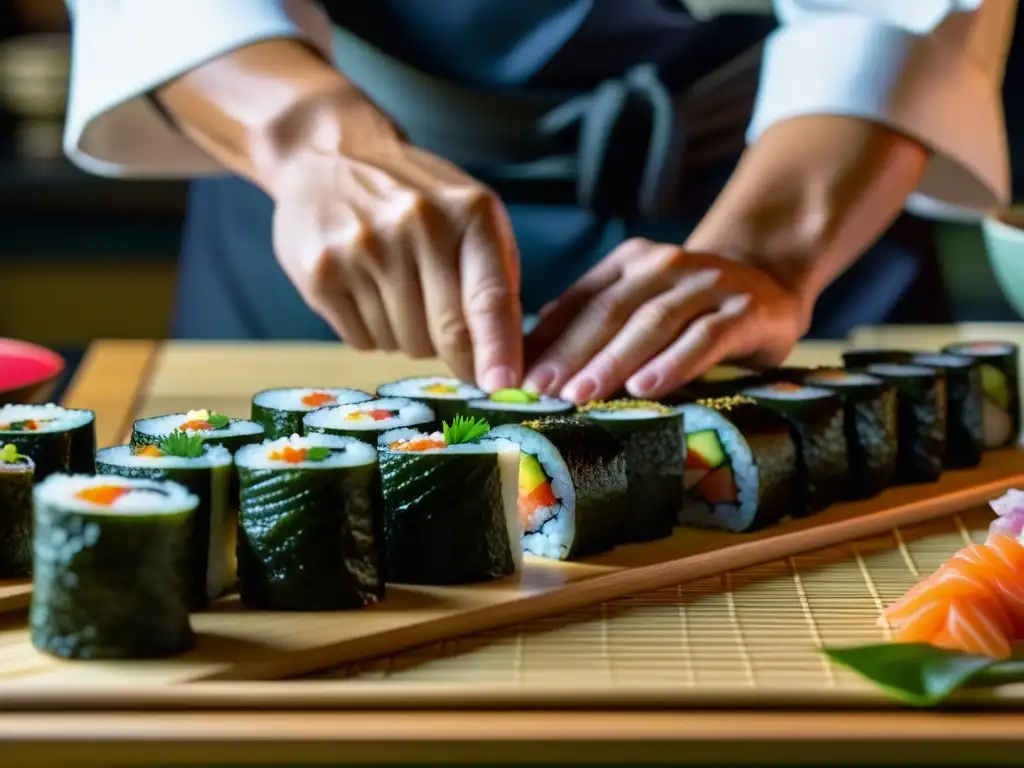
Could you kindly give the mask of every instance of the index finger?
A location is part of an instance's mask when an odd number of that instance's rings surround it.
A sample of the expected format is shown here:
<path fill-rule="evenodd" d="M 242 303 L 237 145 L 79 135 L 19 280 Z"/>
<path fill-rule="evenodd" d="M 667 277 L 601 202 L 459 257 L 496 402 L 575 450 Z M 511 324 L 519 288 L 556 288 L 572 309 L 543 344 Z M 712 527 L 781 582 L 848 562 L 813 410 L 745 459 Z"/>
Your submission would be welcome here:
<path fill-rule="evenodd" d="M 460 249 L 460 266 L 463 308 L 473 350 L 474 371 L 478 385 L 487 391 L 516 386 L 521 382 L 523 365 L 523 345 L 522 314 L 519 299 L 519 268 L 518 255 L 510 223 L 500 202 L 491 193 L 484 193 L 473 201 Z"/>

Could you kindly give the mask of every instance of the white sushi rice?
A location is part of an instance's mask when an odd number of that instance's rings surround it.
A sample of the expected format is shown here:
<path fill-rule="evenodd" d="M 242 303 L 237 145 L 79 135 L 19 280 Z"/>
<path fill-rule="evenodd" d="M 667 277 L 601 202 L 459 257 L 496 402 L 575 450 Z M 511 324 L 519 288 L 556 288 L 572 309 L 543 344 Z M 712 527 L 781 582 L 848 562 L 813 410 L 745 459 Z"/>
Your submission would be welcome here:
<path fill-rule="evenodd" d="M 518 452 L 534 455 L 551 481 L 552 492 L 557 501 L 555 505 L 536 509 L 523 524 L 523 550 L 536 556 L 552 559 L 561 559 L 568 555 L 575 537 L 575 490 L 572 484 L 568 467 L 558 450 L 546 437 L 535 431 L 519 425 L 505 425 L 496 428 L 489 433 L 494 438 L 513 441 L 518 447 Z"/>
<path fill-rule="evenodd" d="M 476 399 L 468 401 L 467 406 L 483 411 L 489 410 L 494 411 L 522 413 L 537 415 L 560 414 L 574 409 L 572 403 L 548 396 L 541 396 L 538 400 L 530 402 L 512 402 L 494 401 L 490 399 Z"/>
<path fill-rule="evenodd" d="M 975 364 L 973 360 L 967 357 L 950 354 L 923 354 L 915 356 L 912 360 L 912 364 L 941 369 L 946 368 L 968 368 Z"/>
<path fill-rule="evenodd" d="M 92 514 L 137 514 L 141 515 L 160 514 L 176 514 L 197 508 L 199 502 L 198 497 L 176 482 L 128 478 L 115 475 L 78 475 L 52 474 L 35 486 L 34 495 L 37 504 L 56 507 L 73 513 Z M 100 486 L 114 486 L 130 488 L 132 492 L 124 494 L 110 505 L 102 505 L 78 498 L 76 494 L 82 491 Z"/>
<path fill-rule="evenodd" d="M 516 572 L 521 569 L 523 550 L 523 531 L 518 512 L 518 486 L 520 453 L 519 446 L 514 442 L 506 439 L 486 437 L 476 442 L 447 445 L 443 448 L 428 449 L 414 452 L 418 455 L 443 454 L 496 454 L 501 488 L 502 504 L 510 548 Z M 443 434 L 439 432 L 431 433 L 408 429 L 398 429 L 381 436 L 381 450 L 389 450 L 388 446 L 397 441 L 410 441 L 423 438 L 443 441 Z"/>
<path fill-rule="evenodd" d="M 433 410 L 427 405 L 405 398 L 394 397 L 370 400 L 360 403 L 323 408 L 311 412 L 302 419 L 304 427 L 353 431 L 359 430 L 378 431 L 386 431 L 394 428 L 415 426 L 433 421 L 435 417 Z M 380 420 L 366 419 L 347 419 L 350 414 L 374 410 L 387 410 L 397 413 L 393 418 Z"/>
<path fill-rule="evenodd" d="M 130 446 L 122 445 L 99 449 L 96 454 L 97 462 L 126 467 L 151 468 L 155 467 L 170 469 L 215 468 L 228 467 L 233 463 L 230 451 L 223 447 L 206 444 L 201 457 L 189 458 L 169 455 L 151 456 L 134 454 Z"/>
<path fill-rule="evenodd" d="M 947 353 L 980 357 L 997 357 L 1006 355 L 1014 352 L 1016 348 L 1014 345 L 996 342 L 970 342 L 951 346 L 946 349 Z"/>
<path fill-rule="evenodd" d="M 935 370 L 921 365 L 904 364 L 880 363 L 868 366 L 868 373 L 881 377 L 911 378 L 930 377 L 935 376 Z"/>
<path fill-rule="evenodd" d="M 37 405 L 11 404 L 0 406 L 0 425 L 31 420 L 39 421 L 38 429 L 31 431 L 44 433 L 51 432 L 64 432 L 82 427 L 94 420 L 94 413 L 89 410 L 66 409 L 58 405 L 50 403 Z"/>
<path fill-rule="evenodd" d="M 253 469 L 311 470 L 344 468 L 368 465 L 377 462 L 377 450 L 372 446 L 350 437 L 321 434 L 312 434 L 304 436 L 295 435 L 274 440 L 266 440 L 259 444 L 253 444 L 242 447 L 235 455 L 235 462 L 238 467 Z M 270 457 L 273 453 L 282 451 L 286 446 L 295 449 L 326 448 L 331 449 L 331 455 L 320 461 L 289 462 Z"/>
<path fill-rule="evenodd" d="M 855 372 L 835 372 L 823 376 L 811 375 L 804 380 L 808 386 L 827 387 L 849 387 L 876 386 L 884 383 L 882 379 L 865 373 Z"/>
<path fill-rule="evenodd" d="M 182 425 L 190 421 L 201 420 L 197 417 L 196 412 L 188 412 L 141 419 L 135 422 L 134 430 L 139 433 L 151 437 L 164 437 L 180 429 Z M 262 434 L 264 430 L 261 424 L 250 420 L 240 419 L 231 419 L 225 427 L 214 430 L 186 430 L 186 433 L 221 438 Z"/>
<path fill-rule="evenodd" d="M 778 388 L 769 385 L 758 387 L 754 387 L 743 390 L 742 395 L 758 399 L 785 401 L 807 401 L 834 398 L 836 394 L 826 389 L 809 386 Z"/>
<path fill-rule="evenodd" d="M 757 512 L 759 488 L 759 473 L 745 439 L 737 427 L 718 411 L 694 404 L 687 404 L 680 407 L 684 415 L 685 430 L 687 434 L 713 429 L 717 434 L 724 452 L 729 458 L 737 491 L 737 504 L 710 504 L 689 494 L 685 497 L 684 506 L 679 518 L 681 524 L 707 528 L 716 528 L 740 533 L 750 526 Z"/>
<path fill-rule="evenodd" d="M 353 404 L 368 401 L 374 399 L 372 395 L 359 390 L 347 388 L 281 388 L 261 391 L 253 397 L 253 403 L 261 407 L 277 411 L 296 412 L 308 412 L 324 407 Z M 325 404 L 312 406 L 304 403 L 303 399 L 314 394 L 325 394 L 333 396 L 336 400 Z"/>
<path fill-rule="evenodd" d="M 673 414 L 654 409 L 640 408 L 611 408 L 606 410 L 598 409 L 590 409 L 583 414 L 587 419 L 614 421 L 619 420 L 630 420 L 653 419 L 663 418 Z"/>
<path fill-rule="evenodd" d="M 380 397 L 396 397 L 420 399 L 459 400 L 481 399 L 487 397 L 487 393 L 480 389 L 461 380 L 452 377 L 436 376 L 434 377 L 421 377 L 405 379 L 381 385 L 377 390 Z M 425 391 L 429 388 L 434 386 L 449 387 L 455 389 L 453 393 Z"/>

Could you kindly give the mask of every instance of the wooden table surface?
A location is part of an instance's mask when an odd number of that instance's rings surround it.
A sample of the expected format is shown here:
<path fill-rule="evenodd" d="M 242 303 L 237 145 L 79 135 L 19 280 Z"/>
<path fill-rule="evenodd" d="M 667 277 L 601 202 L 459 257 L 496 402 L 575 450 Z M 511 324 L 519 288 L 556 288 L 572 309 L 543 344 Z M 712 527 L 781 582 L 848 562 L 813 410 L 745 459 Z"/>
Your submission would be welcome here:
<path fill-rule="evenodd" d="M 269 765 L 437 762 L 554 763 L 797 764 L 1019 764 L 1024 740 L 1024 715 L 1013 712 L 928 713 L 888 709 L 883 711 L 729 710 L 681 711 L 335 711 L 310 709 L 305 711 L 16 712 L 0 714 L 0 765 Z M 93 344 L 65 397 L 66 405 L 96 410 L 99 445 L 123 441 L 138 399 L 160 357 L 161 343 L 140 341 L 104 341 Z M 1024 344 L 1024 325 L 864 329 L 852 335 L 850 344 L 817 343 L 800 345 L 791 362 L 801 364 L 833 361 L 847 345 L 931 348 L 960 339 L 999 338 Z M 383 369 L 400 376 L 425 367 L 384 356 L 360 356 L 339 347 L 338 356 L 352 356 L 352 374 L 378 380 Z M 264 354 L 280 356 L 283 368 L 297 347 L 267 344 Z"/>

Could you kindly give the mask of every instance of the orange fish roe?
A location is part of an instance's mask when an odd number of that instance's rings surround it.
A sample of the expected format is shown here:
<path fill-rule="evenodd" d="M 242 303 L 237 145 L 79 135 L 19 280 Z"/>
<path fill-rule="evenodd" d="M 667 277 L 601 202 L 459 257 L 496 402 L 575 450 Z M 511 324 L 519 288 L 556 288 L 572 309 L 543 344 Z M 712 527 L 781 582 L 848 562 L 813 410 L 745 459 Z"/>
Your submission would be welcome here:
<path fill-rule="evenodd" d="M 325 392 L 313 392 L 303 397 L 301 401 L 303 405 L 314 408 L 319 407 L 336 402 L 336 396 Z"/>
<path fill-rule="evenodd" d="M 123 496 L 129 494 L 132 489 L 124 486 L 106 485 L 88 487 L 80 491 L 75 495 L 78 499 L 102 506 L 110 506 Z"/>
<path fill-rule="evenodd" d="M 778 382 L 772 385 L 772 387 L 775 391 L 784 392 L 793 392 L 798 391 L 802 388 L 797 384 L 790 382 Z"/>
<path fill-rule="evenodd" d="M 289 463 L 301 463 L 307 460 L 308 456 L 308 449 L 304 448 L 297 448 L 286 445 L 280 450 L 272 451 L 268 456 L 269 459 Z"/>
<path fill-rule="evenodd" d="M 163 452 L 158 446 L 152 445 L 148 445 L 138 449 L 135 453 L 135 455 L 140 456 L 157 458 L 163 456 Z"/>
<path fill-rule="evenodd" d="M 22 431 L 38 431 L 40 424 L 40 422 L 34 419 L 28 419 L 23 421 L 4 423 L 0 424 L 0 430 L 8 430 L 13 428 Z"/>
<path fill-rule="evenodd" d="M 444 449 L 446 445 L 443 439 L 425 437 L 407 441 L 396 441 L 389 446 L 390 450 L 413 452 L 424 451 L 438 449 Z"/>
<path fill-rule="evenodd" d="M 204 431 L 209 430 L 213 427 L 210 422 L 203 420 L 192 420 L 184 423 L 178 428 L 182 431 Z"/>
<path fill-rule="evenodd" d="M 359 421 L 369 419 L 376 421 L 386 420 L 393 417 L 393 412 L 385 409 L 375 409 L 364 411 L 353 411 L 345 416 L 345 420 L 352 421 Z"/>

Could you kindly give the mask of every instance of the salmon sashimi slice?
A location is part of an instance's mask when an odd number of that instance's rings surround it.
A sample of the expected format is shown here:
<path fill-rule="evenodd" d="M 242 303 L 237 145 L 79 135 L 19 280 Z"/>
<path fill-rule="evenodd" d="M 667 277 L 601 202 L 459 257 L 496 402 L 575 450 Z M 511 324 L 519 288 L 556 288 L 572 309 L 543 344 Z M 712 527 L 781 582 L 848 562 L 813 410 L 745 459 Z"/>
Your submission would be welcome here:
<path fill-rule="evenodd" d="M 1005 632 L 986 604 L 961 598 L 954 598 L 950 603 L 945 629 L 930 641 L 938 647 L 999 659 L 1009 658 L 1012 652 L 1010 635 Z"/>

